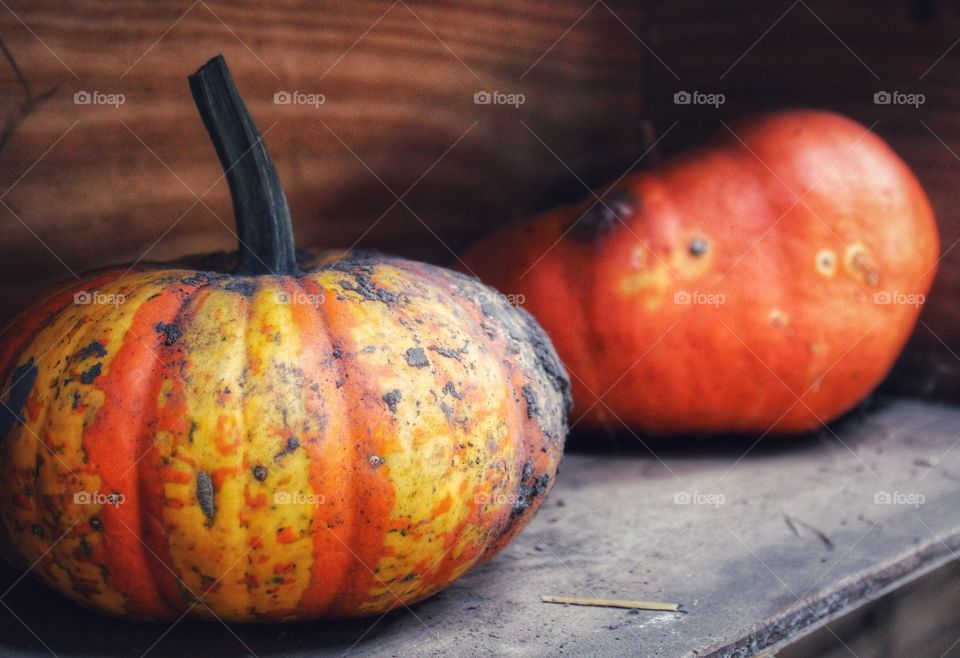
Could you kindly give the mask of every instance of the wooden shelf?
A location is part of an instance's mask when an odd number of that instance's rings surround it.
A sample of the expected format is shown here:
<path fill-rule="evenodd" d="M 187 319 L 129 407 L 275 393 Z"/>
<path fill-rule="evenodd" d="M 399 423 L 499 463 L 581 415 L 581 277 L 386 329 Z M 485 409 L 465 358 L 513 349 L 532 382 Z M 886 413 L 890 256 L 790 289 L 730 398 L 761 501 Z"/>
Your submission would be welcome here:
<path fill-rule="evenodd" d="M 282 626 L 231 626 L 183 621 L 171 629 L 104 618 L 78 608 L 26 578 L 2 598 L 9 610 L 0 608 L 0 655 L 47 655 L 34 633 L 58 655 L 139 655 L 151 648 L 155 655 L 402 655 L 622 655 L 657 656 L 748 655 L 783 645 L 957 557 L 960 541 L 960 410 L 916 401 L 892 400 L 817 437 L 786 441 L 768 437 L 741 459 L 751 442 L 698 445 L 695 452 L 661 442 L 590 454 L 568 454 L 555 490 L 530 527 L 501 555 L 428 602 L 389 614 L 370 628 L 374 620 Z M 681 614 L 542 604 L 540 597 L 547 594 L 655 600 L 681 603 Z M 4 573 L 2 593 L 18 574 Z"/>

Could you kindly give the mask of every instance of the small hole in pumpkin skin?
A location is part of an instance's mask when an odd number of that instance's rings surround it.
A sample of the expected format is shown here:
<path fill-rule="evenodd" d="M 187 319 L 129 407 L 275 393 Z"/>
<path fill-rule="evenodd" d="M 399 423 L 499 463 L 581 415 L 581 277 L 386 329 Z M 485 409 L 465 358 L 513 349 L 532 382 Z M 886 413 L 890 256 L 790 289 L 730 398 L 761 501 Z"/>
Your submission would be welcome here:
<path fill-rule="evenodd" d="M 816 269 L 822 274 L 826 276 L 832 276 L 836 273 L 837 260 L 836 253 L 828 249 L 823 249 L 818 252 L 815 259 Z"/>
<path fill-rule="evenodd" d="M 704 238 L 696 237 L 689 243 L 689 252 L 693 257 L 698 257 L 706 254 L 709 249 L 709 243 Z"/>

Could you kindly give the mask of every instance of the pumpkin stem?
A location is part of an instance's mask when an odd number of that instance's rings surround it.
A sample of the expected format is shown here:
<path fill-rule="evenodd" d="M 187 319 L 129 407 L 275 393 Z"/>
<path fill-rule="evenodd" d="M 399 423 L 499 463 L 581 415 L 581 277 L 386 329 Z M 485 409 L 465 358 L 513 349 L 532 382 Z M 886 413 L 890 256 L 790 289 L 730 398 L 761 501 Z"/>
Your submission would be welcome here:
<path fill-rule="evenodd" d="M 231 193 L 239 242 L 239 263 L 236 273 L 243 275 L 273 274 L 278 275 L 298 274 L 291 218 L 283 190 L 262 138 L 234 83 L 223 57 L 219 54 L 189 77 L 191 92 L 226 175 Z"/>

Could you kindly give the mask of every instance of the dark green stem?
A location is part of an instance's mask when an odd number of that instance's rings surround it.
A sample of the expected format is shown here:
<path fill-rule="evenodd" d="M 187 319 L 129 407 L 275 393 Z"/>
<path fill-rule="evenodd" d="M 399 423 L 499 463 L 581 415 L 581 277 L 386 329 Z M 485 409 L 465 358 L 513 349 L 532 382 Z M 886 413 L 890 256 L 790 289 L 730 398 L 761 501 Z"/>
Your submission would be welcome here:
<path fill-rule="evenodd" d="M 284 193 L 275 169 L 258 130 L 237 89 L 222 56 L 216 56 L 189 78 L 190 87 L 197 107 L 213 143 L 227 178 L 232 198 L 239 241 L 239 264 L 236 273 L 243 275 L 273 274 L 278 275 L 292 275 L 298 272 L 291 219 Z"/>

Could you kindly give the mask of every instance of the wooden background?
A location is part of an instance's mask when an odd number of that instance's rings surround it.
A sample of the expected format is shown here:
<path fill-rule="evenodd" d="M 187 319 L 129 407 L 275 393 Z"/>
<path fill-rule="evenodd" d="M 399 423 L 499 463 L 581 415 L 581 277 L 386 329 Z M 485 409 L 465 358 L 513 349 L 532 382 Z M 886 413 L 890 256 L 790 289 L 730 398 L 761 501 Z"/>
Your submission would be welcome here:
<path fill-rule="evenodd" d="M 960 330 L 956 292 L 960 287 L 960 207 L 957 190 L 960 179 L 960 45 L 960 7 L 956 3 L 896 0 L 772 0 L 641 2 L 598 0 L 417 2 L 280 0 L 74 1 L 3 0 L 0 4 L 0 37 L 24 78 L 5 59 L 0 66 L 0 308 L 3 317 L 20 308 L 50 282 L 108 263 L 159 259 L 234 246 L 228 190 L 190 98 L 185 77 L 210 56 L 224 53 L 278 163 L 302 245 L 371 246 L 440 263 L 493 226 L 586 194 L 585 188 L 620 176 L 659 135 L 656 151 L 668 153 L 692 144 L 734 116 L 758 109 L 798 106 L 833 108 L 872 126 L 912 165 L 934 202 L 945 252 L 941 272 L 913 344 L 900 366 L 899 387 L 922 393 L 955 396 L 960 389 Z M 724 93 L 727 102 L 719 108 L 674 105 L 673 94 L 680 90 Z M 879 90 L 926 94 L 923 107 L 875 105 L 872 97 Z M 479 90 L 524 94 L 522 107 L 475 105 L 472 96 Z M 318 107 L 274 104 L 276 91 L 322 93 L 326 102 Z M 122 106 L 76 105 L 74 93 L 124 94 Z"/>

